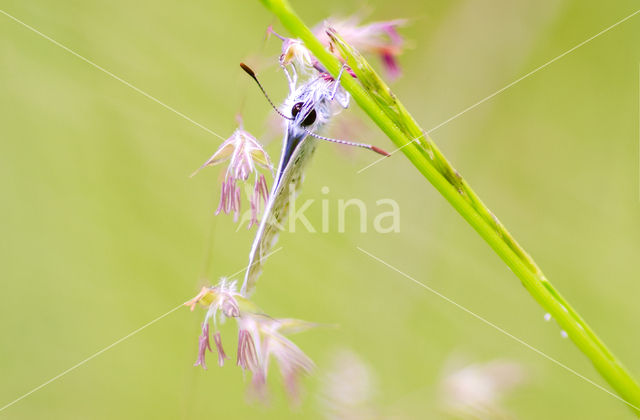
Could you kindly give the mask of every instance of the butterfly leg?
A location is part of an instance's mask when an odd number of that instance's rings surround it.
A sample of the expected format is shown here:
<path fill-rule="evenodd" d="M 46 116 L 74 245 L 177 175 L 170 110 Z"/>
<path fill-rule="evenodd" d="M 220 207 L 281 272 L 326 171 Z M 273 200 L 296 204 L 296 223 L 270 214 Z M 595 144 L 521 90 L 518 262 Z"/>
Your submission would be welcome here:
<path fill-rule="evenodd" d="M 341 86 L 340 85 L 340 80 L 347 66 L 346 64 L 343 64 L 334 83 L 333 88 L 331 92 L 331 96 L 329 96 L 329 100 L 333 101 L 334 99 L 337 100 L 340 105 L 345 109 L 349 107 L 349 97 L 350 99 L 349 93 L 343 89 L 341 93 L 340 97 L 338 97 L 338 90 Z"/>
<path fill-rule="evenodd" d="M 294 65 L 291 66 L 292 76 L 292 84 L 290 87 L 292 93 L 295 89 L 297 82 L 298 78 L 297 71 Z"/>
<path fill-rule="evenodd" d="M 343 74 L 348 65 L 344 64 L 343 64 L 336 79 L 335 80 L 332 92 L 331 93 L 330 100 L 334 99 L 340 86 L 340 81 Z"/>
<path fill-rule="evenodd" d="M 280 66 L 285 74 L 286 77 L 288 82 L 289 88 L 290 93 L 292 93 L 295 89 L 297 82 L 297 73 L 294 66 L 292 64 L 291 68 L 292 76 L 289 72 L 289 71 L 284 64 L 280 63 Z"/>

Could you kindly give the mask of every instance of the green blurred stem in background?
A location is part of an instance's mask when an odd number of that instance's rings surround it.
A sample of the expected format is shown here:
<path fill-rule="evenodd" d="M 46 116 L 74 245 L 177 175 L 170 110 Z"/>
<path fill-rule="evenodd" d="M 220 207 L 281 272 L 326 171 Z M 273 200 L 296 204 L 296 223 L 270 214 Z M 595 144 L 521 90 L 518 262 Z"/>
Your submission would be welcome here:
<path fill-rule="evenodd" d="M 491 212 L 441 153 L 431 139 L 421 128 L 363 57 L 340 38 L 339 34 L 332 32 L 330 36 L 334 44 L 357 76 L 357 80 L 351 77 L 342 77 L 341 83 L 359 105 L 425 177 L 447 200 L 493 249 L 521 281 L 524 286 L 536 300 L 556 321 L 578 347 L 592 362 L 595 367 L 626 403 L 640 416 L 640 388 L 632 377 L 579 315 L 552 286 L 535 263 Z M 302 40 L 306 46 L 335 78 L 342 65 L 337 58 L 326 49 L 296 14 L 286 0 L 261 0 L 266 7 L 279 18 L 283 25 L 294 37 Z"/>

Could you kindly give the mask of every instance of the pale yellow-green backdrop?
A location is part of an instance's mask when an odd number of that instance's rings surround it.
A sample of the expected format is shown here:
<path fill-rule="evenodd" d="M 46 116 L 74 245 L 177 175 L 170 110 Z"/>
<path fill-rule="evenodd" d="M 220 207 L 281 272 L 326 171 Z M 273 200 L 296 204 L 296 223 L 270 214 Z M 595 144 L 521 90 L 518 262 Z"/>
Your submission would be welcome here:
<path fill-rule="evenodd" d="M 308 172 L 301 200 L 316 199 L 308 214 L 313 224 L 321 225 L 321 198 L 329 198 L 331 232 L 310 234 L 300 225 L 296 233 L 280 235 L 281 250 L 268 261 L 254 297 L 271 315 L 301 318 L 334 326 L 300 334 L 295 341 L 318 363 L 316 375 L 306 380 L 302 407 L 290 411 L 276 374 L 269 380 L 273 395 L 269 407 L 245 402 L 246 381 L 233 361 L 220 370 L 212 359 L 208 372 L 193 367 L 202 312 L 181 309 L 0 413 L 0 418 L 20 419 L 127 418 L 324 418 L 318 392 L 335 351 L 346 348 L 355 351 L 377 376 L 376 404 L 384 415 L 406 419 L 439 418 L 437 389 L 447 362 L 457 354 L 472 362 L 509 358 L 525 365 L 529 382 L 504 402 L 521 419 L 626 419 L 632 413 L 619 401 L 364 255 L 355 246 L 364 248 L 600 384 L 604 384 L 589 363 L 544 315 L 510 271 L 400 154 L 357 174 L 377 156 L 321 144 Z M 220 140 L 8 18 L 0 14 L 0 407 L 192 297 L 202 285 L 245 266 L 253 232 L 238 231 L 229 216 L 212 217 L 219 191 L 218 170 L 208 170 L 191 179 L 187 176 L 214 152 Z M 433 132 L 433 139 L 559 288 L 636 376 L 640 376 L 639 282 L 640 222 L 638 87 L 640 52 L 640 14 Z M 49 1 L 1 0 L 0 8 L 223 136 L 235 129 L 234 116 L 242 109 L 247 129 L 263 140 L 276 161 L 281 137 L 270 128 L 269 107 L 237 64 L 242 60 L 253 64 L 277 102 L 286 95 L 284 79 L 274 64 L 280 48 L 276 39 L 263 43 L 266 26 L 276 23 L 257 1 Z M 369 9 L 371 19 L 409 17 L 411 22 L 402 32 L 411 44 L 400 60 L 405 75 L 392 87 L 424 128 L 431 128 L 640 8 L 636 1 L 551 0 L 316 2 L 292 1 L 307 23 Z M 379 234 L 371 230 L 377 199 L 394 198 L 401 207 L 401 233 Z M 357 212 L 349 212 L 346 233 L 337 233 L 337 199 L 360 198 L 369 205 L 369 233 L 359 233 Z M 352 139 L 392 147 L 376 128 L 367 122 L 357 124 Z M 233 328 L 224 328 L 226 350 L 235 353 Z M 347 113 L 361 115 L 354 105 Z"/>

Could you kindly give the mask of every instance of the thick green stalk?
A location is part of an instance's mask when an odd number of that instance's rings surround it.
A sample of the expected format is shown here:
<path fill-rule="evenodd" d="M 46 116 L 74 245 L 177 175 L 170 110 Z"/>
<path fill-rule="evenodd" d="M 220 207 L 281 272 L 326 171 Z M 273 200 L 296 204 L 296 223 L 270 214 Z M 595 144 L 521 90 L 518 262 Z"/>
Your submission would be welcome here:
<path fill-rule="evenodd" d="M 640 414 L 640 388 L 632 377 L 579 315 L 552 286 L 532 259 L 484 204 L 442 154 L 432 140 L 421 128 L 382 80 L 360 54 L 342 40 L 336 32 L 330 32 L 333 43 L 358 78 L 343 77 L 340 82 L 358 104 L 415 166 L 491 247 L 510 268 L 537 302 L 551 315 L 577 346 L 592 362 L 597 370 L 636 414 Z M 280 20 L 293 36 L 302 40 L 306 46 L 329 71 L 335 77 L 343 64 L 324 47 L 295 13 L 286 0 L 261 0 Z"/>

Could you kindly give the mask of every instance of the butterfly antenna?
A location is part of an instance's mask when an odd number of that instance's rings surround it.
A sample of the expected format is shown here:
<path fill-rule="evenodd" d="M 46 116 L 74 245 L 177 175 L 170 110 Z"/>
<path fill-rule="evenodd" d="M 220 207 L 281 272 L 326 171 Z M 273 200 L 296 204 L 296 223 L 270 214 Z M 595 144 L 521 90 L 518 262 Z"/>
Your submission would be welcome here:
<path fill-rule="evenodd" d="M 335 143 L 351 146 L 364 148 L 370 150 L 386 157 L 390 156 L 390 154 L 382 149 L 372 145 L 368 144 L 353 142 L 345 140 L 331 138 L 319 135 L 310 131 L 303 127 L 304 130 L 307 134 L 319 139 Z"/>
<path fill-rule="evenodd" d="M 288 120 L 293 120 L 293 118 L 285 115 L 277 108 L 270 98 L 266 91 L 262 85 L 259 81 L 254 71 L 250 67 L 245 64 L 241 62 L 240 67 L 255 81 L 269 103 L 276 112 L 282 117 Z"/>

